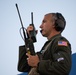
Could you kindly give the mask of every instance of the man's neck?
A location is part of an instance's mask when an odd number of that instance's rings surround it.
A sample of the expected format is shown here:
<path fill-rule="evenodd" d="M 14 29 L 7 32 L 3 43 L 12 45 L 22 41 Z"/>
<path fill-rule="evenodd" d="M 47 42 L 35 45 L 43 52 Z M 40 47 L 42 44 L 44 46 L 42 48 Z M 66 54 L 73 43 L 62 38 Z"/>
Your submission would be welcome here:
<path fill-rule="evenodd" d="M 47 38 L 48 40 L 52 38 L 54 36 L 58 34 L 60 34 L 60 32 L 52 32 Z"/>

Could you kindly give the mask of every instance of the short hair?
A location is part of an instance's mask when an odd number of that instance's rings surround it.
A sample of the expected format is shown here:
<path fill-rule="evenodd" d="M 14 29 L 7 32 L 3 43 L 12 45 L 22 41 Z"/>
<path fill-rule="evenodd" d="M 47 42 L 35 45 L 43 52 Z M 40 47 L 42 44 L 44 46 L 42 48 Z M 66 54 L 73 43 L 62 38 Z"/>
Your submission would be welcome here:
<path fill-rule="evenodd" d="M 61 32 L 65 29 L 66 23 L 66 21 L 62 14 L 57 12 L 58 13 L 49 13 L 52 14 L 53 18 L 53 19 L 55 22 L 55 28 L 57 31 L 61 31 Z"/>

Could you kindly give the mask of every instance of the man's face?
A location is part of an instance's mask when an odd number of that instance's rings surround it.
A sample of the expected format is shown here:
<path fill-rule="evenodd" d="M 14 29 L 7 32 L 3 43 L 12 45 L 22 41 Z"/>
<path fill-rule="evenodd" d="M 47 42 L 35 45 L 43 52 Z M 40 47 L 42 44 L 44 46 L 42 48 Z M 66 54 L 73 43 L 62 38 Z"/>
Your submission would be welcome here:
<path fill-rule="evenodd" d="M 42 35 L 46 37 L 48 37 L 51 33 L 51 32 L 54 28 L 54 23 L 52 19 L 52 14 L 48 14 L 46 15 L 45 15 L 41 25 L 40 26 Z"/>

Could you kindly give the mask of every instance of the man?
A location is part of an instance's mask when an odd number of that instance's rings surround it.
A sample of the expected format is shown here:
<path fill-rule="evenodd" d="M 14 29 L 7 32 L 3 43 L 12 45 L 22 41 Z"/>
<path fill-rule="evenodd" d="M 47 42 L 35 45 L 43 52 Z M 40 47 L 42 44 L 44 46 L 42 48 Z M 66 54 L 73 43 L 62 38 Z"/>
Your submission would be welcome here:
<path fill-rule="evenodd" d="M 71 67 L 71 46 L 69 42 L 66 38 L 61 35 L 61 34 L 65 28 L 66 22 L 62 14 L 60 13 L 49 13 L 45 15 L 43 19 L 41 26 L 40 24 L 41 31 L 40 31 L 42 35 L 48 39 L 42 48 L 40 52 L 37 52 L 35 56 L 31 55 L 27 53 L 26 54 L 28 58 L 27 59 L 28 65 L 32 67 L 28 75 L 69 75 L 69 74 Z M 31 32 L 33 29 L 32 25 L 31 27 L 30 25 L 27 29 L 28 34 L 30 30 Z M 37 72 L 37 74 L 34 73 Z"/>

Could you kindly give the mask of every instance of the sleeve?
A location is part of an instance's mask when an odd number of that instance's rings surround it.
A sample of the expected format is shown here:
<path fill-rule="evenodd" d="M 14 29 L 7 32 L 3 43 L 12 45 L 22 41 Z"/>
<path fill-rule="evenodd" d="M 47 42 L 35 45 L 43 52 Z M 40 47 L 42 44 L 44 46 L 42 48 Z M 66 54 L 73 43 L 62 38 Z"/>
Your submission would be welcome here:
<path fill-rule="evenodd" d="M 26 59 L 27 59 L 26 53 L 25 46 L 19 46 L 19 55 L 18 64 L 18 68 L 17 66 L 18 71 L 23 72 L 29 72 L 30 68 L 31 68 L 28 64 Z"/>
<path fill-rule="evenodd" d="M 59 40 L 55 42 L 52 48 L 53 52 L 52 54 L 53 60 L 50 59 L 46 60 L 42 60 L 38 63 L 38 67 L 37 68 L 39 73 L 45 75 L 58 75 L 56 74 L 60 75 L 64 75 L 69 74 L 71 67 L 71 48 L 70 44 L 67 40 L 61 39 L 63 40 Z"/>

